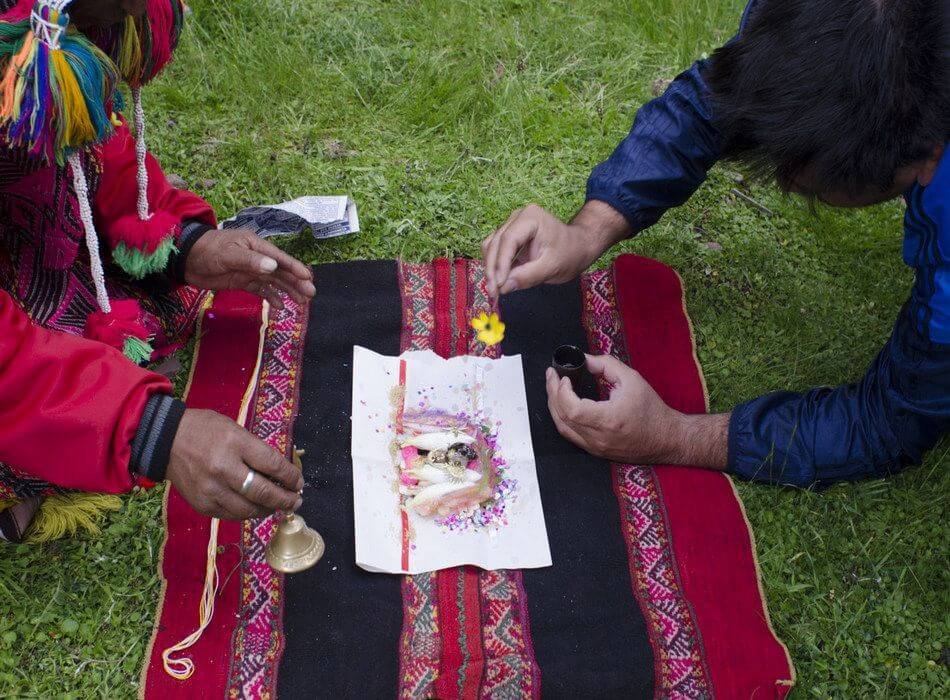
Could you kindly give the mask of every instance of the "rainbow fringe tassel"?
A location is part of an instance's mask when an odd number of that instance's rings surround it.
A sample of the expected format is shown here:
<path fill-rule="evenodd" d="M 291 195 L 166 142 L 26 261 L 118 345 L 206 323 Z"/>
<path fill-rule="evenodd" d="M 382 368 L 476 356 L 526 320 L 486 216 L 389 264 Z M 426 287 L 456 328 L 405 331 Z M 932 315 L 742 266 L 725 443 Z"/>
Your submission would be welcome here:
<path fill-rule="evenodd" d="M 140 18 L 128 17 L 113 39 L 110 54 L 118 67 L 122 79 L 133 89 L 141 87 L 153 79 L 170 61 L 181 34 L 184 18 L 182 0 L 148 0 L 146 13 Z"/>
<path fill-rule="evenodd" d="M 139 92 L 141 87 L 153 79 L 170 61 L 181 34 L 184 17 L 184 9 L 181 0 L 148 0 L 145 13 L 139 18 L 127 17 L 124 23 L 103 38 L 102 42 L 115 63 L 122 78 L 133 90 L 137 147 L 139 158 L 139 187 L 147 189 L 148 180 L 144 173 L 144 117 L 141 113 Z M 157 241 L 148 235 L 156 232 L 159 222 L 152 221 L 152 226 L 139 228 L 135 233 L 131 232 L 113 248 L 113 260 L 132 277 L 138 279 L 165 269 L 170 255 L 174 250 L 174 238 L 170 234 Z M 143 222 L 150 220 L 146 198 L 144 204 L 140 204 L 140 216 Z"/>
<path fill-rule="evenodd" d="M 110 119 L 118 77 L 117 71 L 108 56 L 81 34 L 69 28 L 69 14 L 51 8 L 44 3 L 37 3 L 32 19 L 14 23 L 0 23 L 0 59 L 6 62 L 0 82 L 0 123 L 5 126 L 10 145 L 25 149 L 32 155 L 63 163 L 69 152 L 101 142 L 113 133 L 114 128 Z M 53 41 L 43 40 L 37 32 L 47 33 Z"/>

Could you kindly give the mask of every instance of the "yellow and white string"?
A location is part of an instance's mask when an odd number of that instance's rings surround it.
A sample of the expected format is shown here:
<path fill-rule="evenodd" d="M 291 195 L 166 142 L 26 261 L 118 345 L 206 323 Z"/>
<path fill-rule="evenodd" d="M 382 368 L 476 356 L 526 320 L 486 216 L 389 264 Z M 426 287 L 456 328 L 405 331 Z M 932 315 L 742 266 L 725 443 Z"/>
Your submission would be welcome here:
<path fill-rule="evenodd" d="M 201 599 L 199 605 L 199 627 L 192 633 L 176 644 L 164 650 L 162 654 L 163 666 L 166 673 L 177 680 L 187 680 L 194 674 L 196 666 L 189 656 L 175 660 L 172 655 L 189 649 L 198 641 L 212 620 L 214 612 L 214 606 L 220 584 L 217 566 L 218 536 L 220 520 L 212 517 L 207 550 L 205 578 Z M 244 393 L 236 423 L 245 426 L 252 396 L 260 378 L 261 361 L 269 316 L 270 304 L 265 300 L 262 304 L 256 363 Z M 193 359 L 193 371 L 198 359 L 200 344 Z"/>
<path fill-rule="evenodd" d="M 176 644 L 164 650 L 162 654 L 163 664 L 166 673 L 177 680 L 187 680 L 192 676 L 195 670 L 195 665 L 190 657 L 186 657 L 175 659 L 172 655 L 189 649 L 198 641 L 213 618 L 215 601 L 218 592 L 219 578 L 216 561 L 218 537 L 218 530 L 220 522 L 217 518 L 213 518 L 210 525 L 211 529 L 208 544 L 205 581 L 201 600 L 199 604 L 199 627 L 191 634 Z"/>

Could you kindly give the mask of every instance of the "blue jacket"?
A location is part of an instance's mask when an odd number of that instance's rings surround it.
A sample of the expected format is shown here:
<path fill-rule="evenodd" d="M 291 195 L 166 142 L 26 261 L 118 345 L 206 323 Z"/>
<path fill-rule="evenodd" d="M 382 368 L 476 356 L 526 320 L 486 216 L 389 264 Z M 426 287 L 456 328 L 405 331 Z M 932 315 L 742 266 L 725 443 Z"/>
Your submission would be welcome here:
<path fill-rule="evenodd" d="M 746 479 L 802 487 L 822 487 L 838 481 L 884 476 L 916 463 L 950 430 L 950 144 L 933 181 L 926 189 L 915 185 L 906 195 L 904 261 L 917 272 L 910 298 L 902 309 L 890 338 L 861 381 L 836 388 L 819 388 L 803 393 L 778 392 L 741 404 L 732 413 L 729 434 L 729 470 Z M 663 95 L 640 108 L 631 131 L 607 161 L 595 167 L 588 183 L 587 198 L 608 203 L 623 214 L 637 233 L 654 224 L 666 210 L 687 201 L 722 154 L 722 138 L 713 124 L 708 89 L 703 77 L 706 61 L 699 61 L 677 78 Z M 744 24 L 755 0 L 744 10 Z"/>

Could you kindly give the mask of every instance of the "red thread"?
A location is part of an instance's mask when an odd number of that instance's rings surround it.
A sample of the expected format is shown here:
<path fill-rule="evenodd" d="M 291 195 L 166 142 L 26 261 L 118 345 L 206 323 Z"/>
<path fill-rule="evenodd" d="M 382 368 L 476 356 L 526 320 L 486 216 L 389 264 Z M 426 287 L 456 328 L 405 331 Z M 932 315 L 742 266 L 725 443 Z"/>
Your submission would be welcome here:
<path fill-rule="evenodd" d="M 469 260 L 464 259 L 457 259 L 454 264 L 455 314 L 454 324 L 455 346 L 453 356 L 462 356 L 468 354 L 469 338 L 471 330 L 468 317 L 468 278 L 467 269 Z"/>
<path fill-rule="evenodd" d="M 409 567 L 409 521 L 407 512 L 403 509 L 401 512 L 401 566 L 403 571 L 408 571 Z M 403 430 L 403 423 L 405 400 L 404 395 L 401 401 L 397 408 L 395 422 L 397 434 L 401 434 Z M 404 390 L 406 385 L 407 365 L 406 360 L 400 360 L 399 367 L 399 387 Z"/>

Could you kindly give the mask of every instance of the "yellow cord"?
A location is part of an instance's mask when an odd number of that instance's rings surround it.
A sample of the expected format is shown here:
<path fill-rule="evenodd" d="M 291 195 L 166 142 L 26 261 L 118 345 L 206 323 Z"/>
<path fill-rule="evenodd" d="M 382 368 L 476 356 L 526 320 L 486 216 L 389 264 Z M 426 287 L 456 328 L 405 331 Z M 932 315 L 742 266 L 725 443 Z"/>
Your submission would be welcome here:
<path fill-rule="evenodd" d="M 172 654 L 187 650 L 197 642 L 210 623 L 214 613 L 214 605 L 219 586 L 219 578 L 216 562 L 218 542 L 219 519 L 212 517 L 207 552 L 205 581 L 199 608 L 199 627 L 190 635 L 175 645 L 164 650 L 162 655 L 164 669 L 168 675 L 178 680 L 188 680 L 195 672 L 195 663 L 188 657 L 177 659 L 171 658 Z M 262 355 L 269 315 L 269 304 L 266 300 L 262 303 L 256 363 L 244 393 L 236 423 L 245 426 L 251 401 L 260 376 Z M 199 344 L 192 361 L 192 373 L 198 361 Z M 196 336 L 201 337 L 199 331 Z"/>
<path fill-rule="evenodd" d="M 219 520 L 212 518 L 208 545 L 205 583 L 199 607 L 199 627 L 190 635 L 175 645 L 164 650 L 162 655 L 164 668 L 167 674 L 177 680 L 187 680 L 192 676 L 195 670 L 195 665 L 189 656 L 173 660 L 172 655 L 190 648 L 198 641 L 212 619 L 214 611 L 214 605 L 219 583 L 216 562 Z"/>

